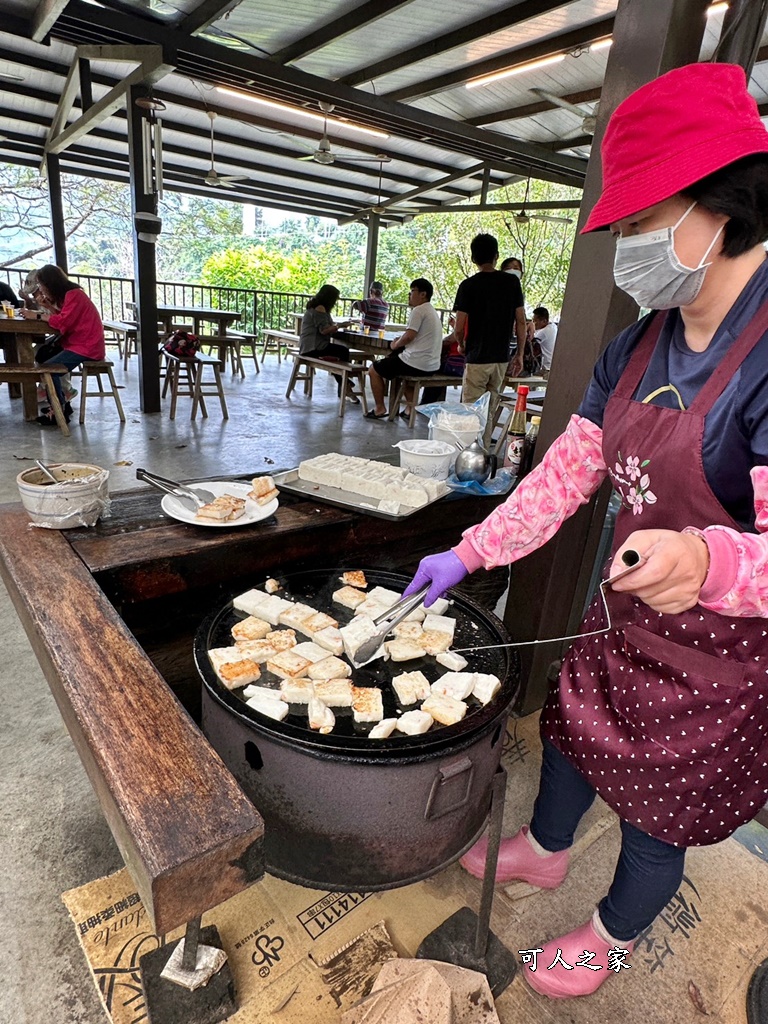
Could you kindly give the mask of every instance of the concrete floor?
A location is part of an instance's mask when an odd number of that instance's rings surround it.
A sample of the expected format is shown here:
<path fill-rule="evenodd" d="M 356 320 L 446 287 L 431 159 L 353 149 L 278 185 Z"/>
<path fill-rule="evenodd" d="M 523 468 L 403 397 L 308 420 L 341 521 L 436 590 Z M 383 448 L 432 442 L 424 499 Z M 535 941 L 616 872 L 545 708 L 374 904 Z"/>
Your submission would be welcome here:
<path fill-rule="evenodd" d="M 119 869 L 123 863 L 38 665 L 5 590 L 0 583 L 0 627 L 2 659 L 0 671 L 0 843 L 0 903 L 3 925 L 0 931 L 0 1021 L 4 1024 L 102 1024 L 105 1018 L 72 924 L 60 899 L 61 892 Z M 47 461 L 87 461 L 110 469 L 110 491 L 115 492 L 137 486 L 135 471 L 140 465 L 169 477 L 185 478 L 293 467 L 302 459 L 330 450 L 376 458 L 387 453 L 398 439 L 426 435 L 423 417 L 412 432 L 403 421 L 364 421 L 359 407 L 348 404 L 344 419 L 337 417 L 334 381 L 321 373 L 311 402 L 300 393 L 287 402 L 284 395 L 290 368 L 271 355 L 257 377 L 250 363 L 246 380 L 225 377 L 230 419 L 224 422 L 212 402 L 209 420 L 190 423 L 187 399 L 171 423 L 166 412 L 144 416 L 139 409 L 136 358 L 125 375 L 117 369 L 127 420 L 121 427 L 111 400 L 89 399 L 87 424 L 80 428 L 73 418 L 71 438 L 23 421 L 20 402 L 9 400 L 5 387 L 0 394 L 0 426 L 3 442 L 0 458 L 0 502 L 18 501 L 15 477 L 37 457 Z"/>

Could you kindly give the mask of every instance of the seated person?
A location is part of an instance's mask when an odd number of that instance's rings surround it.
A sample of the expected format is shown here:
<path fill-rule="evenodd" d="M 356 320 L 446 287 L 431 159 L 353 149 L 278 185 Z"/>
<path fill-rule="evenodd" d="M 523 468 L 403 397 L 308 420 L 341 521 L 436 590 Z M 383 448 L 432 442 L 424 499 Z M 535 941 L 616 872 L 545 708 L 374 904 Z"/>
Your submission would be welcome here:
<path fill-rule="evenodd" d="M 86 360 L 103 360 L 105 356 L 104 331 L 99 312 L 89 297 L 78 284 L 70 280 L 61 268 L 54 265 L 46 265 L 38 271 L 38 286 L 35 296 L 46 312 L 23 309 L 22 314 L 25 319 L 46 320 L 54 330 L 58 332 L 61 351 L 45 361 L 42 365 L 59 364 L 70 370 L 74 369 Z M 72 412 L 71 407 L 63 392 L 62 383 L 62 374 L 53 374 L 53 381 L 57 396 L 68 422 Z M 57 426 L 51 408 L 43 410 L 37 421 L 41 426 Z"/>
<path fill-rule="evenodd" d="M 23 300 L 19 298 L 8 283 L 4 282 L 0 282 L 0 303 L 6 303 L 17 308 L 21 307 L 23 304 Z"/>
<path fill-rule="evenodd" d="M 455 335 L 453 328 L 450 333 L 443 338 L 440 370 L 440 374 L 459 378 L 463 377 L 465 362 L 465 357 L 463 349 Z M 422 397 L 422 404 L 445 401 L 447 394 L 447 387 L 428 387 L 423 390 Z M 452 329 L 455 322 L 455 315 L 452 312 L 449 323 Z"/>
<path fill-rule="evenodd" d="M 550 322 L 548 309 L 540 305 L 533 312 L 533 340 L 539 344 L 541 355 L 541 366 L 539 371 L 544 378 L 548 380 L 557 334 L 557 326 Z"/>
<path fill-rule="evenodd" d="M 374 362 L 368 372 L 375 405 L 374 409 L 367 414 L 368 418 L 381 419 L 387 415 L 384 399 L 386 382 L 402 376 L 429 376 L 439 371 L 442 345 L 442 327 L 439 314 L 431 304 L 433 285 L 423 277 L 411 282 L 408 303 L 411 309 L 407 328 L 404 333 L 390 343 L 391 353 L 382 359 Z M 400 415 L 404 418 L 409 417 L 413 396 L 413 388 L 409 386 L 405 394 L 406 408 Z"/>
<path fill-rule="evenodd" d="M 363 315 L 362 322 L 364 327 L 376 330 L 384 329 L 388 316 L 389 306 L 387 302 L 383 300 L 383 287 L 381 282 L 375 281 L 370 284 L 368 299 L 359 300 L 352 303 L 352 310 L 359 310 Z"/>
<path fill-rule="evenodd" d="M 325 283 L 308 303 L 302 318 L 300 336 L 300 355 L 332 361 L 348 362 L 349 356 L 348 347 L 333 342 L 329 339 L 342 327 L 346 325 L 348 321 L 336 323 L 330 315 L 341 293 L 336 287 Z M 341 394 L 342 375 L 332 374 L 337 382 L 337 394 Z M 346 398 L 357 405 L 360 400 L 348 391 Z"/>

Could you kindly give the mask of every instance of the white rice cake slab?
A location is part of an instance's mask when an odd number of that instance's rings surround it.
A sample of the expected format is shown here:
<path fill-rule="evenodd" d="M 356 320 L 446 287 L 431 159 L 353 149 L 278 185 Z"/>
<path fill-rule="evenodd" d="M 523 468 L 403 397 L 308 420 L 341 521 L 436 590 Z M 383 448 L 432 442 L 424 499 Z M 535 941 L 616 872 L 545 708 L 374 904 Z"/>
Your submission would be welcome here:
<path fill-rule="evenodd" d="M 259 679 L 261 674 L 258 664 L 252 660 L 245 658 L 234 662 L 224 663 L 214 670 L 220 680 L 228 689 L 233 690 L 252 683 Z"/>
<path fill-rule="evenodd" d="M 392 632 L 394 636 L 398 638 L 407 639 L 418 642 L 422 632 L 422 626 L 420 622 L 406 620 L 396 625 Z"/>
<path fill-rule="evenodd" d="M 256 696 L 246 701 L 247 705 L 262 714 L 277 721 L 281 721 L 288 715 L 289 709 L 288 704 L 281 700 L 266 699 L 260 696 Z"/>
<path fill-rule="evenodd" d="M 366 616 L 360 616 L 355 618 L 348 624 L 340 629 L 344 647 L 344 652 L 355 667 L 360 667 L 363 663 L 356 661 L 356 653 L 363 643 L 377 632 L 377 628 L 373 620 Z M 369 660 L 373 661 L 381 657 L 387 659 L 389 656 L 383 643 Z"/>
<path fill-rule="evenodd" d="M 316 613 L 315 609 L 307 605 L 300 602 L 293 602 L 279 614 L 279 623 L 300 631 L 304 633 L 303 624 Z"/>
<path fill-rule="evenodd" d="M 344 586 L 333 593 L 332 600 L 337 603 L 352 610 L 354 610 L 366 600 L 366 594 L 351 586 Z"/>
<path fill-rule="evenodd" d="M 491 674 L 475 673 L 474 678 L 473 695 L 485 705 L 489 703 L 501 688 L 501 683 L 497 676 Z"/>
<path fill-rule="evenodd" d="M 368 739 L 385 739 L 390 737 L 395 730 L 397 725 L 397 718 L 384 719 L 373 727 L 368 734 Z"/>
<path fill-rule="evenodd" d="M 429 714 L 437 721 L 444 725 L 455 725 L 465 717 L 467 710 L 467 705 L 462 701 L 449 696 L 433 693 L 422 703 L 421 710 Z"/>
<path fill-rule="evenodd" d="M 427 613 L 423 623 L 423 629 L 428 630 L 432 630 L 445 633 L 449 635 L 452 641 L 455 633 L 456 619 L 452 617 L 437 614 L 433 612 Z"/>
<path fill-rule="evenodd" d="M 326 657 L 312 664 L 307 672 L 308 677 L 315 680 L 321 680 L 338 679 L 351 676 L 352 672 L 351 667 L 344 661 L 325 652 Z"/>
<path fill-rule="evenodd" d="M 307 641 L 296 645 L 291 649 L 293 653 L 305 658 L 313 664 L 322 661 L 328 657 L 328 651 L 312 641 Z"/>
<path fill-rule="evenodd" d="M 422 672 L 418 671 L 403 673 L 393 678 L 392 684 L 400 703 L 407 706 L 427 699 L 431 692 L 429 682 Z"/>
<path fill-rule="evenodd" d="M 428 654 L 435 656 L 448 650 L 452 642 L 452 637 L 448 634 L 437 630 L 424 628 L 417 642 L 421 646 L 423 646 Z"/>
<path fill-rule="evenodd" d="M 397 729 L 407 735 L 419 735 L 427 732 L 433 724 L 433 719 L 429 713 L 419 710 L 415 710 L 404 713 L 397 721 Z"/>
<path fill-rule="evenodd" d="M 312 616 L 303 623 L 303 631 L 312 637 L 315 633 L 327 628 L 337 628 L 339 624 L 338 620 L 327 614 L 320 612 L 316 612 Z"/>
<path fill-rule="evenodd" d="M 308 703 L 308 720 L 310 728 L 326 735 L 332 731 L 335 724 L 335 716 L 331 709 L 316 697 L 311 697 Z"/>
<path fill-rule="evenodd" d="M 231 633 L 235 642 L 256 640 L 265 638 L 271 629 L 271 625 L 263 619 L 250 615 L 248 617 L 234 624 L 231 630 Z"/>
<path fill-rule="evenodd" d="M 387 653 L 394 662 L 404 662 L 410 660 L 414 660 L 426 656 L 426 649 L 419 646 L 417 642 L 406 639 L 397 638 L 384 644 Z"/>
<path fill-rule="evenodd" d="M 274 657 L 267 661 L 267 670 L 282 678 L 289 677 L 295 678 L 306 676 L 311 664 L 307 659 L 295 655 L 291 650 L 279 652 Z"/>
<path fill-rule="evenodd" d="M 327 651 L 336 656 L 340 656 L 344 651 L 344 645 L 342 635 L 340 631 L 337 627 L 327 627 L 312 634 L 312 639 L 315 644 L 321 646 Z"/>
<path fill-rule="evenodd" d="M 457 700 L 464 700 L 472 694 L 475 684 L 475 674 L 463 672 L 447 672 L 432 684 L 431 690 L 434 694 L 452 697 Z"/>
<path fill-rule="evenodd" d="M 444 598 L 439 598 L 430 606 L 422 605 L 421 607 L 425 608 L 427 613 L 441 615 L 445 613 L 450 606 L 451 602 Z"/>
<path fill-rule="evenodd" d="M 351 681 L 345 678 L 322 680 L 314 682 L 314 691 L 317 698 L 330 707 L 351 707 L 353 699 L 353 687 Z"/>
<path fill-rule="evenodd" d="M 208 650 L 208 656 L 211 664 L 215 671 L 222 665 L 239 661 L 247 656 L 240 647 L 234 645 L 229 647 L 215 648 Z"/>
<path fill-rule="evenodd" d="M 273 645 L 267 638 L 262 640 L 246 641 L 238 642 L 237 649 L 241 652 L 242 656 L 247 657 L 259 664 L 263 664 L 273 657 L 279 652 L 279 648 Z"/>
<path fill-rule="evenodd" d="M 288 703 L 301 704 L 307 704 L 315 694 L 313 681 L 307 678 L 283 678 L 281 682 L 279 694 L 282 699 Z"/>
<path fill-rule="evenodd" d="M 366 578 L 362 570 L 348 570 L 343 573 L 339 580 L 346 586 L 352 586 L 362 589 L 366 589 L 368 585 Z"/>
<path fill-rule="evenodd" d="M 454 672 L 459 672 L 467 666 L 468 662 L 466 658 L 456 652 L 450 650 L 436 654 L 436 661 L 443 666 Z"/>
<path fill-rule="evenodd" d="M 266 599 L 269 595 L 258 589 L 252 589 L 242 594 L 237 596 L 233 600 L 233 605 L 235 609 L 242 611 L 250 615 L 257 615 L 257 611 L 259 607 Z"/>
<path fill-rule="evenodd" d="M 275 595 L 264 595 L 264 599 L 258 606 L 256 613 L 258 617 L 263 618 L 274 626 L 278 625 L 281 614 L 292 607 L 292 603 Z"/>
<path fill-rule="evenodd" d="M 384 718 L 382 692 L 379 688 L 371 687 L 359 688 L 353 687 L 352 707 L 354 720 L 359 723 L 380 721 Z"/>
<path fill-rule="evenodd" d="M 265 638 L 265 641 L 275 648 L 276 651 L 284 651 L 293 648 L 297 645 L 295 631 L 292 629 L 280 629 L 269 632 Z"/>
<path fill-rule="evenodd" d="M 259 697 L 262 699 L 275 699 L 280 700 L 281 696 L 280 691 L 272 688 L 254 685 L 249 685 L 245 687 L 242 695 L 246 701 L 254 697 Z"/>

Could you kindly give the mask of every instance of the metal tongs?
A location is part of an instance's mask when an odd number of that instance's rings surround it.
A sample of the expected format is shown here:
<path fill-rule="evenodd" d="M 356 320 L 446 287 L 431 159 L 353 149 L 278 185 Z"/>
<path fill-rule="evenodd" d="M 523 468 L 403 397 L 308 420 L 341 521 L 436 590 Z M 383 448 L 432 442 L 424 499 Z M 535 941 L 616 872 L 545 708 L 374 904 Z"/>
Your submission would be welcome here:
<path fill-rule="evenodd" d="M 215 494 L 203 488 L 192 487 L 161 477 L 140 468 L 136 470 L 136 478 L 147 483 L 151 486 L 174 497 L 184 506 L 194 511 L 206 504 L 215 500 Z"/>
<path fill-rule="evenodd" d="M 374 620 L 374 624 L 380 627 L 375 634 L 365 641 L 355 653 L 354 662 L 358 665 L 364 664 L 373 658 L 391 631 L 416 608 L 421 604 L 429 589 L 432 582 L 428 582 L 417 591 L 397 602 L 385 612 Z"/>

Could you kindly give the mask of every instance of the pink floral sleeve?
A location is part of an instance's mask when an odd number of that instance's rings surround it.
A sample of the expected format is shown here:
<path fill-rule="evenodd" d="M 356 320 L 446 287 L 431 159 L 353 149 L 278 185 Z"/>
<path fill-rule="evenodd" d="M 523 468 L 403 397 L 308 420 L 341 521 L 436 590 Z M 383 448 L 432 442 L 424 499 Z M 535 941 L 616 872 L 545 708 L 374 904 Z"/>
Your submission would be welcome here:
<path fill-rule="evenodd" d="M 461 543 L 453 550 L 471 572 L 483 566 L 488 569 L 515 561 L 544 545 L 557 531 L 563 522 L 588 500 L 606 477 L 607 470 L 602 453 L 602 429 L 587 419 L 574 415 L 565 430 L 548 449 L 542 461 L 521 483 L 504 503 L 496 509 L 481 523 L 465 532 Z"/>
<path fill-rule="evenodd" d="M 752 469 L 751 474 L 755 497 L 756 525 L 757 533 L 743 533 L 728 527 L 712 526 L 702 531 L 690 528 L 686 532 L 696 533 L 706 541 L 710 555 L 710 569 L 699 596 L 700 605 L 713 611 L 738 617 L 768 617 L 768 467 L 760 466 Z"/>

